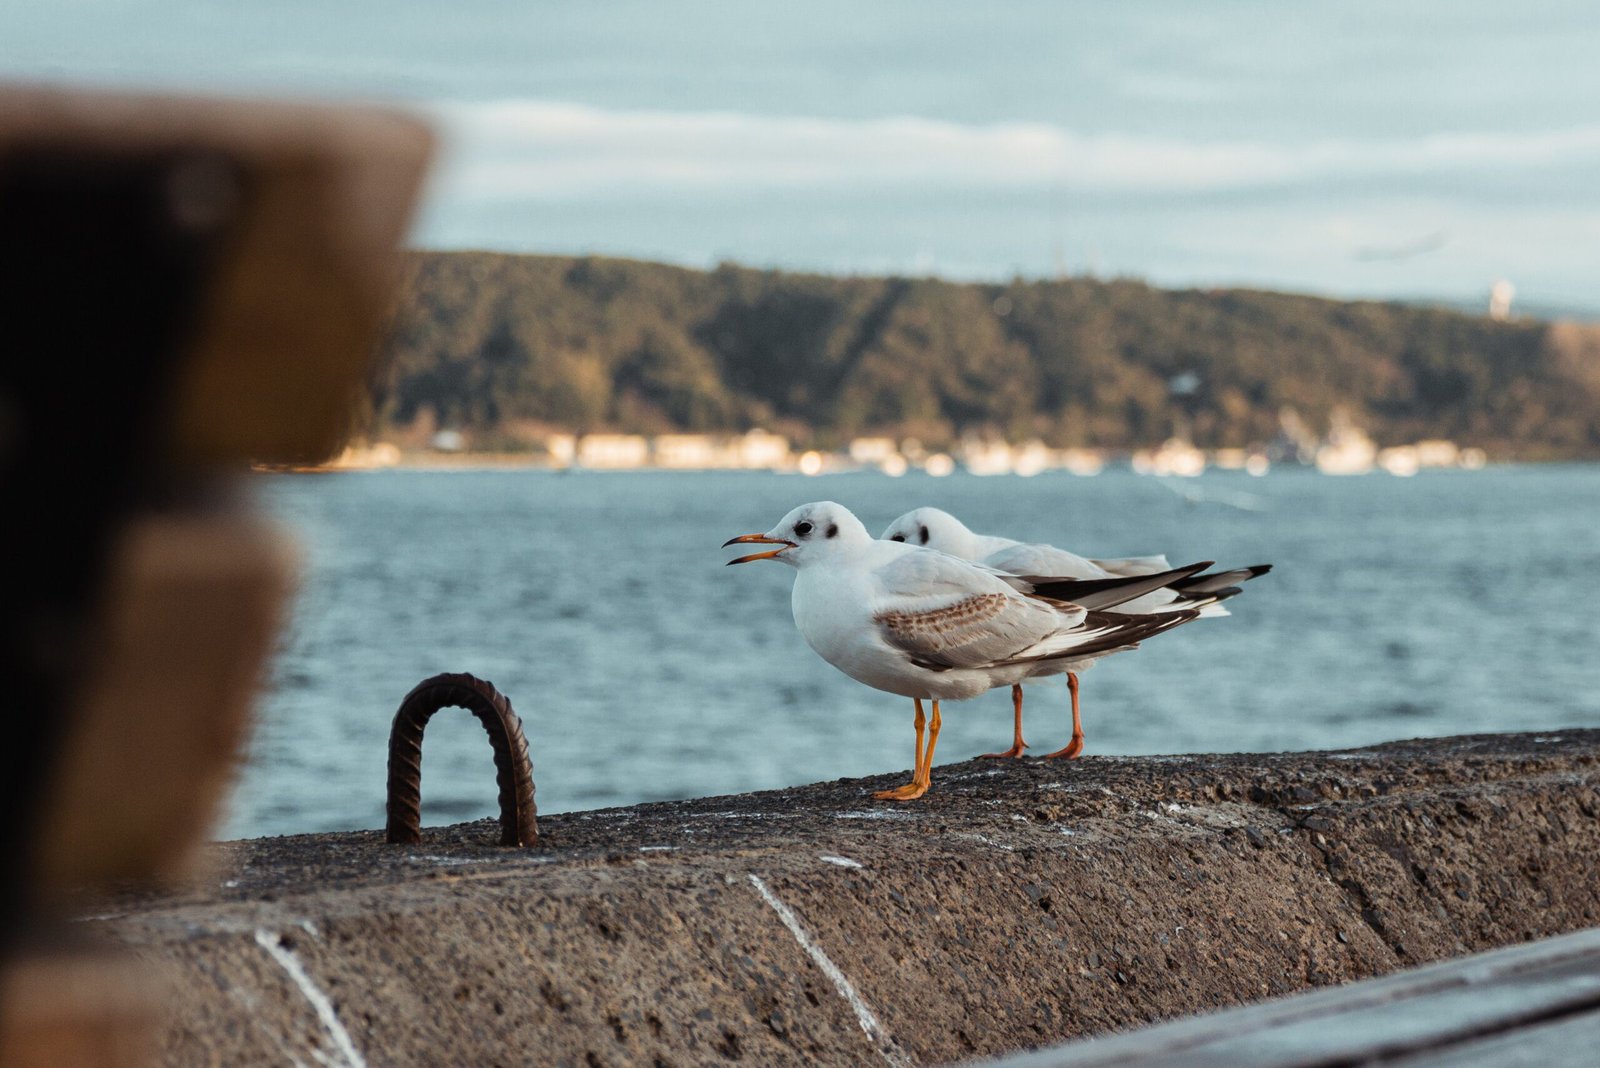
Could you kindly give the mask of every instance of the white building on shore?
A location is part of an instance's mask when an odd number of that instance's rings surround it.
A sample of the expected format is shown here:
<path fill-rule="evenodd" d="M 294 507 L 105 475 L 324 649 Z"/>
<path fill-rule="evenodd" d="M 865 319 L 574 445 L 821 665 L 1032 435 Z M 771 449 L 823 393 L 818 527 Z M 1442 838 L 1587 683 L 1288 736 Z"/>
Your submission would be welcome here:
<path fill-rule="evenodd" d="M 576 461 L 578 466 L 597 469 L 619 469 L 646 467 L 650 457 L 650 440 L 641 435 L 601 433 L 583 435 L 577 442 Z"/>

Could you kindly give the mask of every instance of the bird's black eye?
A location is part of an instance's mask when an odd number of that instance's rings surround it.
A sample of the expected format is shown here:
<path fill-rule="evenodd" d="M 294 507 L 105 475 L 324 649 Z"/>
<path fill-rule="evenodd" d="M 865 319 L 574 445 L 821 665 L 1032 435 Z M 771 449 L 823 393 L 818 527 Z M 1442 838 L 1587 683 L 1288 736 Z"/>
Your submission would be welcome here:
<path fill-rule="evenodd" d="M 930 535 L 928 527 L 924 525 L 920 527 L 919 535 L 921 544 L 925 545 L 928 543 Z"/>
<path fill-rule="evenodd" d="M 794 531 L 797 536 L 804 537 L 810 534 L 813 529 L 813 524 L 808 521 L 801 521 L 795 525 Z"/>
<path fill-rule="evenodd" d="M 830 524 L 827 529 L 826 534 L 826 538 L 835 538 L 838 534 L 838 528 L 837 524 Z"/>
<path fill-rule="evenodd" d="M 903 534 L 896 534 L 891 537 L 892 541 L 904 543 L 907 540 Z"/>

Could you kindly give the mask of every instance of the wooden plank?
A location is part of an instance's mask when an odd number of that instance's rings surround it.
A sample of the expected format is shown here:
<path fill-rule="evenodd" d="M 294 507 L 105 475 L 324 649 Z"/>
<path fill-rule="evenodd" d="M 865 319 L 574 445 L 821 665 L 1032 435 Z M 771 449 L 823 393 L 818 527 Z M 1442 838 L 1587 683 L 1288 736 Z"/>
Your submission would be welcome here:
<path fill-rule="evenodd" d="M 990 1062 L 992 1068 L 1102 1068 L 1123 1065 L 1154 1066 L 1284 1068 L 1333 1063 L 1388 1062 L 1396 1057 L 1469 1042 L 1556 1016 L 1600 1010 L 1600 928 L 1557 938 L 1446 962 L 1374 980 L 1179 1021 L 1108 1038 L 1085 1041 Z"/>
<path fill-rule="evenodd" d="M 1600 1013 L 1591 1012 L 1440 1049 L 1433 1050 L 1387 1062 L 1395 1068 L 1547 1068 L 1569 1065 L 1591 1065 L 1600 1062 Z"/>
<path fill-rule="evenodd" d="M 1559 975 L 1541 973 L 1509 977 L 1489 983 L 1464 986 L 1356 1011 L 1304 1021 L 1296 1025 L 1246 1032 L 1202 1049 L 1186 1051 L 1177 1058 L 1193 1066 L 1246 1064 L 1263 1068 L 1287 1068 L 1338 1061 L 1383 1061 L 1409 1052 L 1450 1046 L 1475 1035 L 1508 1031 L 1556 1013 L 1600 1005 L 1600 958 L 1568 963 Z"/>

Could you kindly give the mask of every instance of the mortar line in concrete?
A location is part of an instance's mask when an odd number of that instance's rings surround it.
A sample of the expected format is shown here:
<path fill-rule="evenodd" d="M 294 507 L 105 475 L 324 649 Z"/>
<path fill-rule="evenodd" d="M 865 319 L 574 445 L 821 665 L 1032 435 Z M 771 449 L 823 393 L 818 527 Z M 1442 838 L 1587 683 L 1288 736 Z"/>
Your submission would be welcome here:
<path fill-rule="evenodd" d="M 775 895 L 760 877 L 750 872 L 747 877 L 759 894 L 774 911 L 802 948 L 830 980 L 854 1012 L 861 1027 L 891 1068 L 910 1068 L 911 1060 L 886 1032 L 873 1012 L 848 979 L 812 938 L 793 911 Z"/>
<path fill-rule="evenodd" d="M 331 1040 L 350 1068 L 367 1068 L 366 1063 L 339 1019 L 330 999 L 318 988 L 294 953 L 282 945 L 278 934 L 259 928 L 255 932 L 255 940 L 285 971 L 311 1005 Z"/>

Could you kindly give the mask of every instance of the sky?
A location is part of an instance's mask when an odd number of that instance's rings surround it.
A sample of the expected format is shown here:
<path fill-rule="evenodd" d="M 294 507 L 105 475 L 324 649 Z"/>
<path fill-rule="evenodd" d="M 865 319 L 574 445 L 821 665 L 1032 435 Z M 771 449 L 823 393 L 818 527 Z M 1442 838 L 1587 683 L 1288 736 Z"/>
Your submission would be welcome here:
<path fill-rule="evenodd" d="M 836 273 L 906 273 L 982 279 L 1087 274 L 1142 277 L 1165 286 L 1246 285 L 1349 296 L 1481 302 L 1496 278 L 1510 279 L 1523 306 L 1600 313 L 1600 27 L 1591 1 L 1514 4 L 1353 0 L 1317 5 L 1247 0 L 1122 3 L 1025 2 L 721 3 L 342 0 L 192 0 L 0 0 L 0 76 L 3 80 L 399 104 L 432 120 L 443 144 L 412 240 L 425 247 L 620 255 L 705 266 L 724 261 Z"/>

